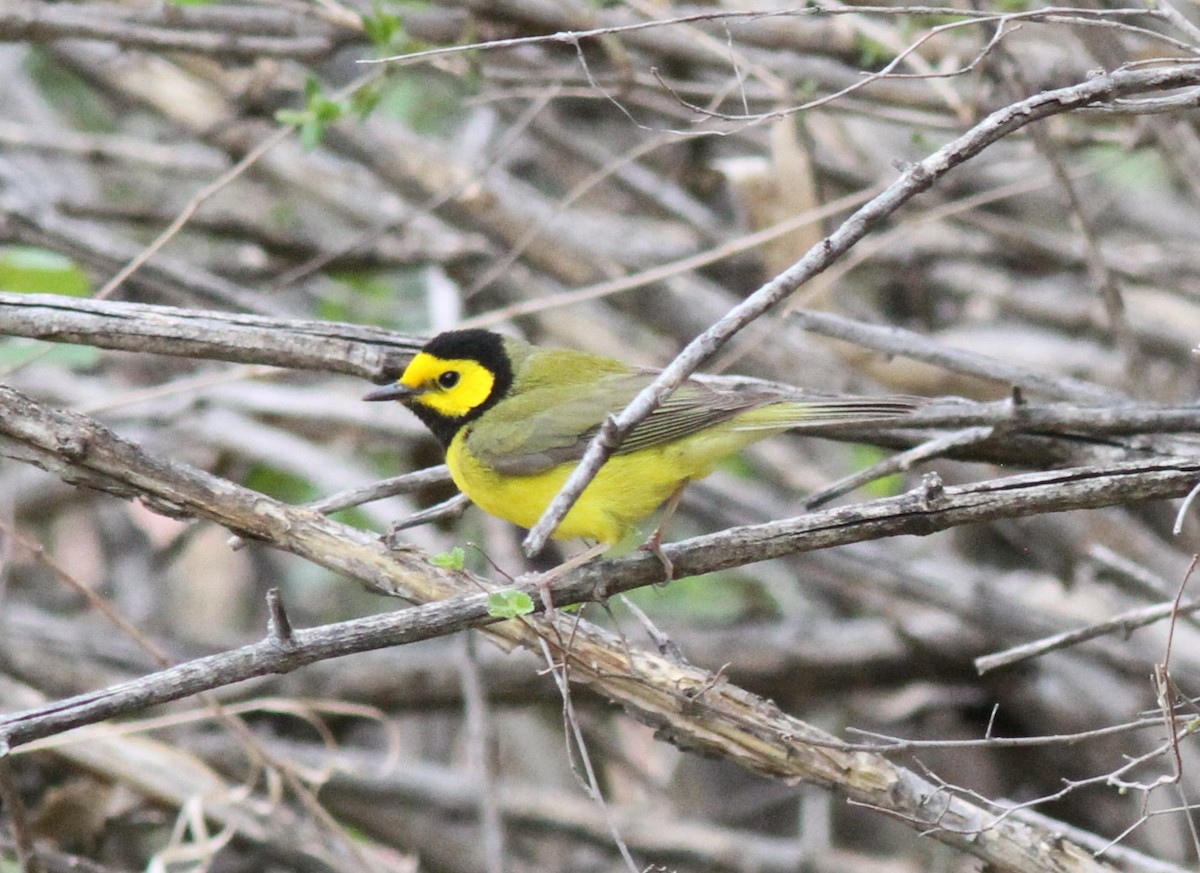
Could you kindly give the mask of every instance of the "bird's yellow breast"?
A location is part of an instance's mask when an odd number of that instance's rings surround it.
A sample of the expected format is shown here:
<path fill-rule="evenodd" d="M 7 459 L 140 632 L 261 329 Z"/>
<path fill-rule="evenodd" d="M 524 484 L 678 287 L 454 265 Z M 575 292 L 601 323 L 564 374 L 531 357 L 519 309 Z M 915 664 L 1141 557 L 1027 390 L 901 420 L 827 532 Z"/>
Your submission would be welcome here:
<path fill-rule="evenodd" d="M 638 522 L 650 515 L 687 481 L 706 477 L 720 460 L 764 435 L 760 433 L 749 434 L 721 426 L 669 443 L 610 458 L 571 509 L 553 536 L 560 539 L 579 537 L 612 544 L 621 540 Z M 577 464 L 569 462 L 529 476 L 502 475 L 484 465 L 466 449 L 466 427 L 453 438 L 445 457 L 455 484 L 485 511 L 524 527 L 533 527 Z"/>

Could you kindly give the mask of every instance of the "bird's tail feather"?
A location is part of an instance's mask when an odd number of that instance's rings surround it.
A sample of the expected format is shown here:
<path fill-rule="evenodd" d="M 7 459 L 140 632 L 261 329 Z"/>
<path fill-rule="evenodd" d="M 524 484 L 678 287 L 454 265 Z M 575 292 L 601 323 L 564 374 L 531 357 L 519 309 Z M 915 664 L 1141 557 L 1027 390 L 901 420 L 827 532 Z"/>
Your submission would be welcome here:
<path fill-rule="evenodd" d="M 784 402 L 767 405 L 738 416 L 736 430 L 763 430 L 799 427 L 811 427 L 835 425 L 849 425 L 898 420 L 927 403 L 924 398 L 898 397 L 825 399 L 808 402 Z"/>

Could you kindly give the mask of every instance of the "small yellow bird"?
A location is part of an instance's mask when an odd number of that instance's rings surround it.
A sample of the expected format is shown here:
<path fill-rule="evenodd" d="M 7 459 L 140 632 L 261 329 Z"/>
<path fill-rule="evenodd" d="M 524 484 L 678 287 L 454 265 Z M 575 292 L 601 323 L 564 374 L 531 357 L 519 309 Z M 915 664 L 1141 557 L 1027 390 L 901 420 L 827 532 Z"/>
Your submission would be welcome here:
<path fill-rule="evenodd" d="M 617 360 L 580 351 L 543 348 L 481 329 L 447 331 L 433 338 L 409 364 L 397 383 L 366 395 L 365 401 L 398 400 L 413 411 L 445 447 L 447 464 L 455 484 L 485 511 L 525 527 L 533 526 L 565 482 L 603 421 L 623 408 L 658 375 L 657 371 L 632 367 Z M 562 539 L 578 537 L 613 544 L 691 481 L 706 477 L 720 461 L 751 443 L 798 425 L 854 424 L 899 418 L 921 404 L 915 398 L 829 399 L 799 402 L 766 388 L 726 388 L 692 379 L 685 382 L 628 436 L 575 503 L 553 536 Z"/>

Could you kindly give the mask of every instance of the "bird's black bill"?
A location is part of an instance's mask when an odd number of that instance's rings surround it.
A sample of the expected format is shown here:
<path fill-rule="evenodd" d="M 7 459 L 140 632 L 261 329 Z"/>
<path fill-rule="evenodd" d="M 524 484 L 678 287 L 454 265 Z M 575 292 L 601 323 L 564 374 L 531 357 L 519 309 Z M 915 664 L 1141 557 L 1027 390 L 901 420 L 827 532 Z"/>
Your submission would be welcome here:
<path fill-rule="evenodd" d="M 398 400 L 402 401 L 415 395 L 417 391 L 407 386 L 397 383 L 373 391 L 362 397 L 363 401 L 379 401 Z"/>

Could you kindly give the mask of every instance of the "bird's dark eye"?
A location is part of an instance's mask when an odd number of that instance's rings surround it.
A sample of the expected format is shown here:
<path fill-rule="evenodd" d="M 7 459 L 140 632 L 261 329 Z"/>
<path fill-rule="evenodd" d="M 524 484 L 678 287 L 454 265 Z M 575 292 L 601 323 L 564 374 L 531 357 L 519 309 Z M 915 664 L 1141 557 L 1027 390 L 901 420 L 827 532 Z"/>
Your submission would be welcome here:
<path fill-rule="evenodd" d="M 450 389 L 457 385 L 460 379 L 460 374 L 458 371 L 448 370 L 439 375 L 437 380 L 439 385 L 444 389 Z"/>

